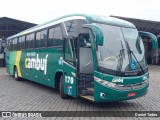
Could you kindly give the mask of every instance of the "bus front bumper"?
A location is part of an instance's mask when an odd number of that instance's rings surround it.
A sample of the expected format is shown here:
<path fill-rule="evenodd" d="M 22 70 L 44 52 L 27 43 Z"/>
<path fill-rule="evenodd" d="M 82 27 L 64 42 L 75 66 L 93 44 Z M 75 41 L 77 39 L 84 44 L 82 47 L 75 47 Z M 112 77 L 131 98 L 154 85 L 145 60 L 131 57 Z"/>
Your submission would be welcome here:
<path fill-rule="evenodd" d="M 107 87 L 95 81 L 94 84 L 94 101 L 97 102 L 106 102 L 119 101 L 128 100 L 140 97 L 146 95 L 148 90 L 149 84 L 150 83 L 147 83 L 142 86 L 136 88 L 124 90 L 123 88 L 123 90 L 111 88 L 109 87 Z"/>

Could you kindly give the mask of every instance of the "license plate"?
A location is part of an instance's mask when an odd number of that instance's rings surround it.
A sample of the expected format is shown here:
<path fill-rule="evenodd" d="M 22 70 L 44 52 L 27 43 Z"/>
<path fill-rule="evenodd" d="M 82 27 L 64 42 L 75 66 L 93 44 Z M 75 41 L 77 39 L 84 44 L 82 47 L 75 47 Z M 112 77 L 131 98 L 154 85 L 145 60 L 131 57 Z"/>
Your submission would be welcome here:
<path fill-rule="evenodd" d="M 136 96 L 136 92 L 130 92 L 132 93 L 128 93 L 128 97 L 131 97 Z"/>

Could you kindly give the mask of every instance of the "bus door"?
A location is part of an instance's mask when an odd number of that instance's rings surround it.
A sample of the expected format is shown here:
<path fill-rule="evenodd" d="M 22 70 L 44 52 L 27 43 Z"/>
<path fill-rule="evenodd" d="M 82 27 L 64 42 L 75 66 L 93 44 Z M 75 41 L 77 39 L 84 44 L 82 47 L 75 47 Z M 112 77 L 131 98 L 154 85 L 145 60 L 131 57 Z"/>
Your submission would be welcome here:
<path fill-rule="evenodd" d="M 63 77 L 64 89 L 64 93 L 69 96 L 75 97 L 76 99 L 77 95 L 77 86 L 76 71 L 77 73 L 76 65 L 76 61 L 75 46 L 75 42 L 73 41 L 76 41 L 72 38 L 66 38 L 64 41 L 64 52 L 63 67 L 64 73 Z"/>
<path fill-rule="evenodd" d="M 77 46 L 78 52 L 77 51 L 78 57 L 78 65 L 77 70 L 78 75 L 77 80 L 78 78 L 78 83 L 77 87 L 78 89 L 78 93 L 80 96 L 85 95 L 93 95 L 93 85 L 94 87 L 93 83 L 94 79 L 93 78 L 94 69 L 92 53 L 91 42 L 90 40 L 89 29 L 85 28 L 82 28 L 80 33 L 79 33 Z M 89 90 L 92 89 L 91 91 Z"/>

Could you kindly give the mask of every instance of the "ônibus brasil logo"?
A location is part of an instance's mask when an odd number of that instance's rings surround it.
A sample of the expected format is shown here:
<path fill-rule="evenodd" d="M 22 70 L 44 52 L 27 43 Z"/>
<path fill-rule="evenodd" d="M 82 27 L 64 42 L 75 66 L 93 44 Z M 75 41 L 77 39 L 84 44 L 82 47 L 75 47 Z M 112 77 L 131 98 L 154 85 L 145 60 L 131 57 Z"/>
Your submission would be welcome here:
<path fill-rule="evenodd" d="M 37 70 L 41 70 L 44 71 L 45 76 L 47 72 L 47 62 L 48 54 L 44 57 L 46 58 L 39 58 L 39 54 L 36 54 L 35 58 L 26 58 L 25 61 L 25 67 L 28 68 L 32 68 Z"/>

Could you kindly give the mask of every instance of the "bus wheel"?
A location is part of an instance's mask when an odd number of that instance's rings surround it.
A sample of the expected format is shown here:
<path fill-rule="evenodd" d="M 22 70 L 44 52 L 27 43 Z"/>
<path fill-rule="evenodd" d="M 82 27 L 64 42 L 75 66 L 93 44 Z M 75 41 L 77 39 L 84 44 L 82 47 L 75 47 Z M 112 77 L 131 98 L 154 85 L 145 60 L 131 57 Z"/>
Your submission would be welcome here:
<path fill-rule="evenodd" d="M 20 79 L 18 76 L 18 71 L 16 66 L 14 69 L 14 76 L 15 80 L 19 81 Z"/>
<path fill-rule="evenodd" d="M 70 97 L 64 93 L 64 88 L 63 77 L 61 75 L 60 82 L 60 95 L 62 99 L 66 99 Z"/>

